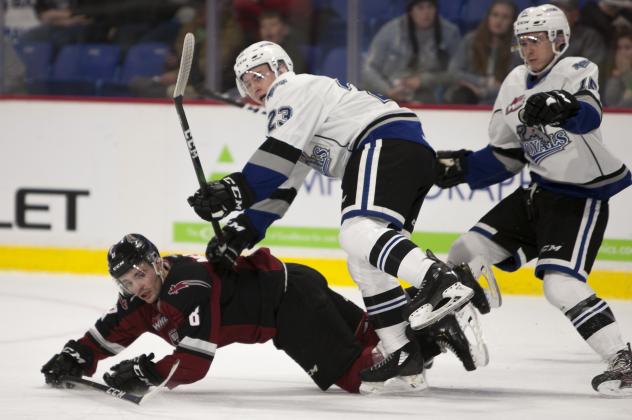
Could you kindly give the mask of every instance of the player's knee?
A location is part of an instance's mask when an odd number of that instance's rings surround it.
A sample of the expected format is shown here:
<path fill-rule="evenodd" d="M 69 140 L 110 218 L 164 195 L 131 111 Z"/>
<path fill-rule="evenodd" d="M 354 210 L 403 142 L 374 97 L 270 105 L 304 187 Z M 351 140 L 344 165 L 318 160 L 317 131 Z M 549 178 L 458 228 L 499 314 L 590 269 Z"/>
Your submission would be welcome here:
<path fill-rule="evenodd" d="M 586 283 L 581 281 L 570 275 L 556 271 L 547 270 L 544 275 L 543 284 L 544 294 L 547 300 L 553 305 L 565 313 L 580 302 L 595 294 L 594 290 Z"/>
<path fill-rule="evenodd" d="M 386 229 L 387 223 L 379 219 L 363 217 L 354 217 L 344 221 L 341 227 L 339 237 L 339 242 L 343 250 L 349 255 L 361 258 L 367 258 L 375 242 Z"/>
<path fill-rule="evenodd" d="M 452 245 L 448 254 L 448 262 L 453 264 L 468 263 L 473 260 L 478 256 L 484 256 L 488 254 L 488 250 L 495 244 L 492 241 L 481 235 L 472 231 L 468 231 L 459 237 Z"/>

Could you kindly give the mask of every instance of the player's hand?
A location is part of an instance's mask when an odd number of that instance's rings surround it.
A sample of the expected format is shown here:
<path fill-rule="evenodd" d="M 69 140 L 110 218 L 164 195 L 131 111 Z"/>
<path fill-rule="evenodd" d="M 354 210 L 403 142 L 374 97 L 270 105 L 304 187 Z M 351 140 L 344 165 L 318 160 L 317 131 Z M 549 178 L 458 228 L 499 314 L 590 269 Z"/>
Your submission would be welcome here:
<path fill-rule="evenodd" d="M 220 180 L 211 182 L 196 191 L 194 195 L 188 197 L 188 203 L 194 210 L 198 216 L 207 221 L 221 220 L 233 211 L 238 211 L 249 207 L 253 201 L 253 195 L 242 174 L 240 173 L 235 173 L 225 177 Z"/>
<path fill-rule="evenodd" d="M 220 265 L 223 268 L 232 268 L 236 260 L 244 250 L 252 247 L 258 240 L 260 236 L 245 214 L 241 214 L 223 227 L 224 241 L 220 243 L 214 236 L 208 244 L 206 251 L 206 256 L 209 262 Z"/>
<path fill-rule="evenodd" d="M 124 391 L 138 394 L 142 394 L 146 393 L 150 386 L 161 384 L 164 380 L 157 371 L 156 366 L 152 361 L 155 355 L 151 352 L 148 356 L 144 354 L 132 359 L 125 360 L 110 368 L 110 372 L 104 374 L 103 379 L 110 386 Z"/>
<path fill-rule="evenodd" d="M 467 171 L 466 160 L 467 156 L 472 153 L 470 150 L 461 149 L 456 151 L 438 151 L 437 154 L 435 170 L 436 174 L 435 185 L 441 188 L 447 188 L 466 182 L 465 176 Z"/>
<path fill-rule="evenodd" d="M 580 109 L 579 101 L 569 92 L 562 90 L 555 90 L 553 91 L 536 93 L 528 98 L 524 108 L 519 114 L 520 120 L 528 126 L 547 125 L 558 125 L 563 123 L 569 118 L 576 114 Z"/>
<path fill-rule="evenodd" d="M 84 371 L 84 367 L 90 366 L 92 355 L 90 349 L 74 340 L 70 340 L 64 347 L 62 351 L 54 356 L 41 368 L 41 372 L 45 377 L 45 382 L 50 385 L 56 387 L 60 387 L 64 384 L 64 379 L 68 377 L 81 377 Z"/>

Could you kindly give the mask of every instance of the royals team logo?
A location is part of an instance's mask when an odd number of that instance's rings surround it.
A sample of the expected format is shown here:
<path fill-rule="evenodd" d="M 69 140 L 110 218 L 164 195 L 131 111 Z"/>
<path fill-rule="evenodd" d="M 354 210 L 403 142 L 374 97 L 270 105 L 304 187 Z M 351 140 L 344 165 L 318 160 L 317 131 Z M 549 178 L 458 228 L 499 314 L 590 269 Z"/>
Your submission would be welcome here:
<path fill-rule="evenodd" d="M 303 152 L 300 159 L 302 162 L 316 170 L 322 174 L 326 176 L 330 176 L 329 171 L 331 160 L 330 150 L 321 146 L 316 145 L 313 149 L 311 156 L 308 156 Z"/>
<path fill-rule="evenodd" d="M 168 295 L 176 295 L 183 289 L 193 286 L 200 286 L 210 288 L 211 286 L 207 283 L 203 281 L 199 280 L 184 280 L 176 283 L 170 286 L 168 291 Z"/>
<path fill-rule="evenodd" d="M 506 115 L 516 111 L 521 108 L 525 100 L 525 95 L 521 95 L 521 96 L 514 98 L 512 102 L 508 105 L 505 111 Z"/>
<path fill-rule="evenodd" d="M 521 124 L 518 128 L 518 134 L 522 140 L 521 144 L 525 153 L 534 163 L 538 164 L 546 158 L 563 150 L 571 142 L 566 131 L 560 130 L 552 134 L 546 134 L 534 127 L 528 127 Z"/>

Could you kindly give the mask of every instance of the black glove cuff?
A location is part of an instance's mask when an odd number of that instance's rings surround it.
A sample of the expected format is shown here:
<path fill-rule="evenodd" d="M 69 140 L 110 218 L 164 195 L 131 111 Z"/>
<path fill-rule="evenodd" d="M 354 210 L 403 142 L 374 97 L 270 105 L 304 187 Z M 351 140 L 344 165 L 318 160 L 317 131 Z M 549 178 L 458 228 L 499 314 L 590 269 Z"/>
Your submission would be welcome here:
<path fill-rule="evenodd" d="M 78 364 L 82 366 L 85 369 L 90 367 L 93 363 L 93 353 L 91 348 L 77 341 L 73 340 L 69 340 L 64 346 L 62 353 L 65 353 L 74 358 Z"/>
<path fill-rule="evenodd" d="M 239 225 L 245 228 L 247 234 L 245 244 L 244 242 L 245 248 L 243 249 L 249 249 L 253 247 L 261 239 L 261 235 L 250 220 L 248 216 L 243 213 L 241 213 L 234 219 Z"/>
<path fill-rule="evenodd" d="M 235 210 L 243 210 L 250 207 L 254 202 L 255 194 L 254 193 L 248 184 L 244 176 L 241 172 L 235 172 L 225 177 L 220 180 L 233 195 L 235 204 Z"/>

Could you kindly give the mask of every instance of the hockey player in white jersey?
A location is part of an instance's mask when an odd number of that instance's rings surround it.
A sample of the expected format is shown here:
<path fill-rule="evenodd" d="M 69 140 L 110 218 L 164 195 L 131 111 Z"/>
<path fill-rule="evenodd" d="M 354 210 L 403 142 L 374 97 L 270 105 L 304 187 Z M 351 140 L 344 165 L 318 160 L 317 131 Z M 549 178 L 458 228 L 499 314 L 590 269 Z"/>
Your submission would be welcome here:
<path fill-rule="evenodd" d="M 548 301 L 563 312 L 584 339 L 608 364 L 607 370 L 592 380 L 593 388 L 603 394 L 632 395 L 632 353 L 623 340 L 611 309 L 586 282 L 602 241 L 608 218 L 608 199 L 631 184 L 630 170 L 606 148 L 601 137 L 600 127 L 602 112 L 598 88 L 598 67 L 583 57 L 559 58 L 569 46 L 570 30 L 564 12 L 551 4 L 522 10 L 514 25 L 517 47 L 524 62 L 508 75 L 501 86 L 493 111 L 489 128 L 490 143 L 487 147 L 473 152 L 466 150 L 438 152 L 438 186 L 446 188 L 465 182 L 473 189 L 483 188 L 505 180 L 528 166 L 532 181 L 529 188 L 520 188 L 502 200 L 473 227 L 452 245 L 448 258 L 449 263 L 468 263 L 476 277 L 481 260 L 512 272 L 532 259 L 537 259 L 535 275 L 543 281 L 544 293 Z"/>
<path fill-rule="evenodd" d="M 294 199 L 308 172 L 313 169 L 326 176 L 342 179 L 342 222 L 339 241 L 348 256 L 348 270 L 361 291 L 368 313 L 388 355 L 385 360 L 362 372 L 363 392 L 415 391 L 423 389 L 423 363 L 414 340 L 408 338 L 407 325 L 420 329 L 459 309 L 471 299 L 485 312 L 490 308 L 480 286 L 465 267 L 450 268 L 431 253 L 424 254 L 409 238 L 425 196 L 434 183 L 434 151 L 426 141 L 420 122 L 415 114 L 391 101 L 328 77 L 293 73 L 291 59 L 279 45 L 264 41 L 249 46 L 237 57 L 235 66 L 236 82 L 240 93 L 264 105 L 267 113 L 267 137 L 241 171 L 209 184 L 189 198 L 189 202 L 199 216 L 206 220 L 220 220 L 234 210 L 244 210 L 224 226 L 225 244 L 213 237 L 207 249 L 207 257 L 213 261 L 227 261 L 231 266 L 236 256 L 262 239 L 271 223 L 282 217 Z M 396 278 L 404 279 L 419 290 L 410 301 Z M 486 356 L 479 359 L 486 364 Z"/>

